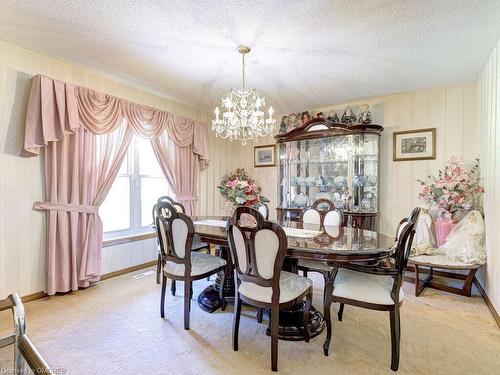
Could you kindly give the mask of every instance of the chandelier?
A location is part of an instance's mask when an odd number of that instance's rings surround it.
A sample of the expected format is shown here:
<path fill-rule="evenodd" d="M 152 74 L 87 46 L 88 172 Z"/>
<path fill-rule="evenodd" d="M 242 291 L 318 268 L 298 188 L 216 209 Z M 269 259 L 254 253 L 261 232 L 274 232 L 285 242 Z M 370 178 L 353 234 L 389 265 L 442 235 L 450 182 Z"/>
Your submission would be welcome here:
<path fill-rule="evenodd" d="M 250 53 L 250 48 L 246 46 L 239 46 L 238 51 L 242 56 L 242 89 L 233 89 L 226 93 L 222 98 L 222 107 L 223 109 L 222 118 L 219 117 L 220 113 L 218 106 L 214 109 L 215 118 L 212 122 L 212 130 L 216 132 L 216 136 L 224 138 L 229 138 L 229 141 L 240 140 L 244 146 L 248 141 L 258 137 L 263 137 L 270 133 L 274 128 L 276 121 L 273 117 L 274 109 L 270 106 L 268 110 L 269 117 L 266 119 L 263 110 L 265 106 L 265 98 L 263 94 L 252 88 L 246 91 L 245 82 L 245 54 Z"/>

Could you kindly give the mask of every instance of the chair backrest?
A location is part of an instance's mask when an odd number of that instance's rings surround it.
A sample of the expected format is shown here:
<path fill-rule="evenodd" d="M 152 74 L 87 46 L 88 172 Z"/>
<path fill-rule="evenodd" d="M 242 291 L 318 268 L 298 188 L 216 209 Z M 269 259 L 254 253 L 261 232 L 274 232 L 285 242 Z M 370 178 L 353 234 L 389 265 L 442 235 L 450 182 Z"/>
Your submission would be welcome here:
<path fill-rule="evenodd" d="M 397 273 L 394 279 L 393 287 L 391 291 L 391 296 L 396 303 L 399 303 L 399 294 L 401 286 L 403 282 L 404 273 L 408 262 L 415 232 L 415 226 L 420 212 L 420 208 L 415 208 L 411 213 L 409 217 L 402 220 L 398 226 L 395 253 L 394 255 L 395 263 L 394 267 Z"/>
<path fill-rule="evenodd" d="M 277 224 L 264 220 L 261 214 L 257 210 L 239 205 L 233 213 L 227 224 L 229 244 L 237 278 L 238 284 L 242 281 L 249 282 L 265 287 L 273 287 L 272 303 L 279 301 L 279 279 L 287 247 L 287 239 L 284 230 Z M 255 224 L 251 226 L 244 226 L 240 220 L 242 215 L 251 215 L 255 220 Z"/>
<path fill-rule="evenodd" d="M 194 234 L 194 226 L 191 219 L 186 215 L 181 212 L 178 212 L 174 206 L 162 197 L 158 201 L 156 205 L 156 225 L 160 248 L 164 261 L 171 261 L 175 263 L 185 263 L 185 274 L 189 276 L 191 266 L 190 257 Z"/>
<path fill-rule="evenodd" d="M 261 204 L 258 209 L 258 210 L 266 221 L 267 220 L 269 219 L 269 209 L 268 205 L 264 204 Z"/>
<path fill-rule="evenodd" d="M 408 262 L 411 250 L 413 239 L 415 232 L 415 228 L 420 212 L 420 208 L 414 208 L 409 217 L 402 220 L 398 226 L 396 242 L 395 257 L 395 265 L 397 269 L 400 274 L 404 273 Z"/>
<path fill-rule="evenodd" d="M 175 202 L 171 197 L 167 196 L 161 196 L 158 200 L 157 202 L 161 201 L 165 201 L 169 203 L 175 208 L 177 212 L 185 213 L 185 209 L 183 205 L 179 202 Z M 156 216 L 157 204 L 154 204 L 152 210 L 153 225 L 157 224 L 156 223 Z"/>
<path fill-rule="evenodd" d="M 302 215 L 302 222 L 305 224 L 318 224 L 322 229 L 325 225 L 332 226 L 338 226 L 342 225 L 342 214 L 340 210 L 336 208 L 334 204 L 331 200 L 325 199 L 318 199 L 312 204 L 311 208 L 307 209 Z"/>

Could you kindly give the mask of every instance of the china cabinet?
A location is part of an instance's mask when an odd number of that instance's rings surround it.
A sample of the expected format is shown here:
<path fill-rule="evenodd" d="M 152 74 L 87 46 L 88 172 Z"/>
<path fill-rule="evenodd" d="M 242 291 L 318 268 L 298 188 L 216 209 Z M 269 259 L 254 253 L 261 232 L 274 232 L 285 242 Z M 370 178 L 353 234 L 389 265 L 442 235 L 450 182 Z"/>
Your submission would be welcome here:
<path fill-rule="evenodd" d="M 379 141 L 383 126 L 373 124 L 353 125 L 338 124 L 319 117 L 308 122 L 301 127 L 275 136 L 279 151 L 278 205 L 277 210 L 278 220 L 300 220 L 303 211 L 316 200 L 322 198 L 332 200 L 338 208 L 343 210 L 345 225 L 373 230 L 377 228 L 379 186 Z"/>

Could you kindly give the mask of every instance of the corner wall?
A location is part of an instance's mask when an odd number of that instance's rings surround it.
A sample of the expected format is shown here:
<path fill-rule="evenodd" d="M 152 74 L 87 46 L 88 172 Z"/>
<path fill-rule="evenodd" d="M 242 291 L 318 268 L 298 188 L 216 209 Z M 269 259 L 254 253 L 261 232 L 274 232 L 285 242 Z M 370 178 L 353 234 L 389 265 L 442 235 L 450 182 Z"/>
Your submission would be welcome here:
<path fill-rule="evenodd" d="M 500 68 L 500 40 L 486 64 L 478 80 L 478 124 L 480 143 L 481 173 L 484 179 L 485 192 L 484 197 L 484 207 L 486 231 L 487 262 L 486 269 L 481 270 L 478 277 L 481 284 L 497 312 L 500 312 L 500 190 Z"/>

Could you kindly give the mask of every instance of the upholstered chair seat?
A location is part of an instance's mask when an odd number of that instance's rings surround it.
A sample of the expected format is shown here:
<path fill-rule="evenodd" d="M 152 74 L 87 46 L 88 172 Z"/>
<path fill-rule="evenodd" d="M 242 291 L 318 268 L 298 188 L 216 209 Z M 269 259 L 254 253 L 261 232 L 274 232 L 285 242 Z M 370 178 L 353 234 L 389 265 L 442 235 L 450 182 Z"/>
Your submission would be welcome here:
<path fill-rule="evenodd" d="M 219 268 L 226 265 L 226 261 L 219 257 L 213 255 L 202 253 L 193 252 L 191 255 L 191 276 L 198 276 Z M 179 276 L 184 276 L 185 266 L 181 263 L 175 263 L 171 261 L 167 261 L 164 271 L 168 274 Z"/>
<path fill-rule="evenodd" d="M 391 291 L 394 284 L 394 277 L 388 276 L 364 273 L 347 269 L 339 269 L 334 283 L 333 296 L 364 302 L 383 305 L 394 305 L 394 301 L 391 296 Z M 400 303 L 404 298 L 404 292 L 400 287 L 399 298 Z"/>
<path fill-rule="evenodd" d="M 282 271 L 280 275 L 280 280 L 279 284 L 280 288 L 280 294 L 279 303 L 285 303 L 296 299 L 313 286 L 312 280 L 302 276 L 288 272 Z M 239 287 L 238 293 L 244 296 L 255 301 L 271 303 L 273 287 L 263 287 L 251 282 L 242 281 Z"/>

